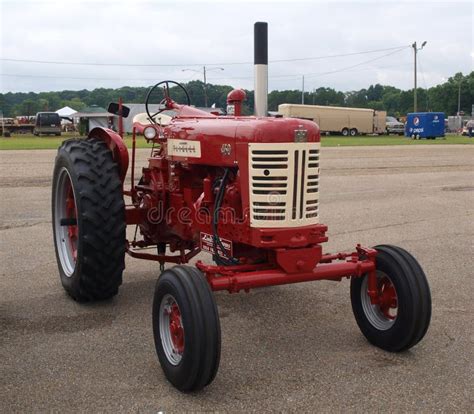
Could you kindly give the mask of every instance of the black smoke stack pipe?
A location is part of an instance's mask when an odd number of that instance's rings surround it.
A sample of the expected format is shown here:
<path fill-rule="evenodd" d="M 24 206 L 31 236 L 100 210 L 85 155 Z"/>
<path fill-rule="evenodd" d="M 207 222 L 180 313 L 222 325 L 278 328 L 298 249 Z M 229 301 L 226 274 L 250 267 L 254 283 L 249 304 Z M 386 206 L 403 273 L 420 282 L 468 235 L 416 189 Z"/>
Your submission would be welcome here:
<path fill-rule="evenodd" d="M 265 22 L 256 22 L 254 25 L 254 66 L 255 70 L 254 77 L 254 91 L 255 113 L 256 116 L 267 116 L 268 108 L 268 24 Z"/>

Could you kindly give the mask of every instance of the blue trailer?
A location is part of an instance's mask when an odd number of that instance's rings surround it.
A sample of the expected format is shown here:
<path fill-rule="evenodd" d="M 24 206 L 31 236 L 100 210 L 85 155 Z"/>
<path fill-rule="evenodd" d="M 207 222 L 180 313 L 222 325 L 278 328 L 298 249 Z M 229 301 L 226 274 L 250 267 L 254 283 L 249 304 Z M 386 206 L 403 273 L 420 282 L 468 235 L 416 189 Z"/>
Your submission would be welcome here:
<path fill-rule="evenodd" d="M 437 137 L 445 137 L 445 114 L 441 112 L 418 112 L 416 113 L 409 113 L 407 116 L 407 121 L 405 127 L 405 136 L 415 139 L 419 139 L 423 138 L 430 139 L 434 139 Z"/>

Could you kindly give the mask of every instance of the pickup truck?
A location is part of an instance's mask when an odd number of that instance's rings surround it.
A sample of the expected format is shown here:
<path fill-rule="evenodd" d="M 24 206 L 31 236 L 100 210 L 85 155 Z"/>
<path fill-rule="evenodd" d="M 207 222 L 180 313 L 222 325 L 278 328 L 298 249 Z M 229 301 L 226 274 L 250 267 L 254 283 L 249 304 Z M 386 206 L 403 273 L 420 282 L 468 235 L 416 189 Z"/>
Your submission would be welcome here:
<path fill-rule="evenodd" d="M 399 121 L 394 117 L 390 116 L 386 116 L 386 131 L 387 135 L 389 134 L 393 134 L 404 135 L 404 124 Z"/>

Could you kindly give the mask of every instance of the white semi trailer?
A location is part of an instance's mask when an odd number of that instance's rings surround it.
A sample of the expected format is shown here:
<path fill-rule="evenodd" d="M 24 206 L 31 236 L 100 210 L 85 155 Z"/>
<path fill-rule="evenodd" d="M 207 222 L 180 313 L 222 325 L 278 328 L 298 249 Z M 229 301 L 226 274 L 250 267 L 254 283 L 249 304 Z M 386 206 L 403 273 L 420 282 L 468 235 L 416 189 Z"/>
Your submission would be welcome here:
<path fill-rule="evenodd" d="M 371 109 L 312 105 L 292 104 L 281 104 L 278 108 L 278 114 L 284 117 L 291 117 L 312 120 L 319 125 L 321 132 L 326 133 L 336 133 L 345 136 L 355 136 L 359 134 L 382 134 L 386 133 L 386 111 L 378 111 Z"/>

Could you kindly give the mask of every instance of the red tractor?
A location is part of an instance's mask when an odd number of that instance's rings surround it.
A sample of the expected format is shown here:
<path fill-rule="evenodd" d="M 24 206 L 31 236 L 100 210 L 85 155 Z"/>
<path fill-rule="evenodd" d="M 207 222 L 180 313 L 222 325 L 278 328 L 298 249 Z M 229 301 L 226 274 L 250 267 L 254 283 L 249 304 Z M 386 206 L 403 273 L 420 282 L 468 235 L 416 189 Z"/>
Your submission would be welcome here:
<path fill-rule="evenodd" d="M 296 119 L 241 116 L 241 107 L 245 94 L 240 89 L 230 92 L 228 98 L 232 115 L 220 116 L 191 107 L 188 94 L 183 86 L 171 81 L 157 83 L 149 92 L 146 103 L 149 124 L 142 128 L 144 137 L 151 144 L 151 153 L 138 181 L 134 177 L 136 133 L 132 136 L 130 187 L 126 183 L 130 155 L 120 134 L 109 129 L 94 128 L 87 138 L 66 140 L 59 148 L 54 171 L 52 203 L 55 248 L 62 285 L 71 297 L 80 302 L 108 299 L 117 294 L 122 281 L 126 253 L 133 257 L 160 262 L 161 274 L 156 285 L 152 312 L 154 340 L 159 361 L 168 380 L 181 391 L 199 390 L 212 382 L 218 370 L 221 344 L 218 310 L 212 292 L 222 290 L 234 293 L 260 287 L 318 280 L 340 280 L 350 277 L 352 309 L 358 325 L 369 342 L 387 351 L 396 352 L 407 350 L 419 342 L 428 330 L 431 313 L 430 289 L 422 268 L 411 254 L 399 247 L 384 245 L 368 248 L 358 245 L 352 253 L 323 254 L 322 243 L 327 241 L 325 225 L 319 223 L 320 131 L 314 122 Z M 200 252 L 209 252 L 212 263 L 197 261 L 193 267 L 184 265 Z M 187 100 L 186 105 L 177 104 L 171 97 L 169 85 L 173 84 Z M 151 114 L 151 96 L 158 91 L 164 94 L 159 109 Z M 119 105 L 114 108 L 121 117 L 126 108 Z M 126 237 L 127 226 L 132 227 L 131 238 Z M 176 265 L 165 269 L 165 262 Z"/>

